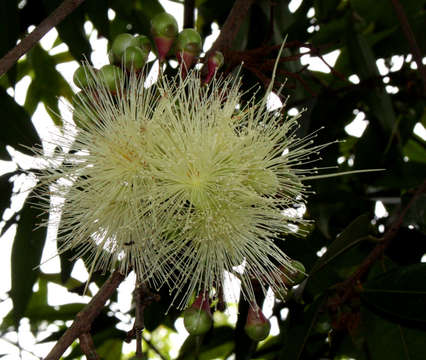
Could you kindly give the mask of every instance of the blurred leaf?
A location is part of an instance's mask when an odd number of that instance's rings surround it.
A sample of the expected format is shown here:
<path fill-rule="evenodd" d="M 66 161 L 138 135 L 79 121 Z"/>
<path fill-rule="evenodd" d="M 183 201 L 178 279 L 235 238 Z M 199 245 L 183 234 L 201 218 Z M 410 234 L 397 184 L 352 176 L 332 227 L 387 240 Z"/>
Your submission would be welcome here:
<path fill-rule="evenodd" d="M 39 101 L 43 102 L 47 111 L 52 118 L 56 125 L 62 125 L 62 119 L 61 119 L 58 105 L 59 97 L 63 95 L 70 103 L 72 100 L 73 92 L 70 86 L 62 76 L 55 68 L 56 64 L 54 59 L 37 44 L 28 54 L 28 57 L 31 65 L 34 69 L 34 79 L 30 85 L 26 99 L 25 107 L 30 113 L 34 111 Z"/>
<path fill-rule="evenodd" d="M 426 313 L 425 309 L 426 299 L 426 284 L 424 280 L 426 276 L 426 264 L 415 264 L 399 268 L 393 269 L 369 280 L 363 285 L 363 290 L 361 294 L 362 301 L 378 314 L 386 316 L 395 321 L 426 324 Z"/>
<path fill-rule="evenodd" d="M 426 336 L 426 332 L 408 328 L 402 326 L 386 320 L 378 316 L 363 308 L 361 321 L 363 334 L 367 344 L 367 351 L 370 359 L 403 360 L 424 360 L 424 340 Z"/>
<path fill-rule="evenodd" d="M 108 6 L 108 2 L 104 1 L 92 0 L 87 0 L 82 4 L 83 8 L 86 12 L 90 20 L 98 31 L 99 32 L 98 36 L 102 36 L 108 38 L 109 38 L 109 31 Z"/>
<path fill-rule="evenodd" d="M 233 336 L 233 328 L 226 326 L 218 326 L 220 327 L 215 327 L 204 336 L 188 336 L 185 341 L 180 350 L 178 358 L 175 360 L 207 360 L 214 359 L 228 355 L 231 353 L 235 345 L 233 341 L 229 341 Z"/>
<path fill-rule="evenodd" d="M 71 277 L 64 283 L 62 281 L 61 277 L 61 273 L 46 273 L 40 272 L 39 276 L 40 278 L 57 284 L 61 286 L 64 286 L 69 292 L 77 291 L 81 296 L 85 286 L 85 283 L 81 282 L 80 281 L 76 279 Z M 87 289 L 85 293 L 85 295 L 90 296 L 92 296 L 91 290 Z"/>
<path fill-rule="evenodd" d="M 2 110 L 2 130 L 0 133 L 0 160 L 10 160 L 10 157 L 5 148 L 7 144 L 26 154 L 32 155 L 34 153 L 27 147 L 31 147 L 41 145 L 40 139 L 26 111 L 14 101 L 14 99 L 7 94 L 6 91 L 0 88 L 0 107 Z"/>
<path fill-rule="evenodd" d="M 360 216 L 356 219 L 340 234 L 336 238 L 328 247 L 326 253 L 322 257 L 318 259 L 316 263 L 313 267 L 310 272 L 310 276 L 314 276 L 314 274 L 338 256 L 360 242 L 366 240 L 367 235 L 368 236 L 371 224 L 370 221 L 370 216 L 367 214 L 365 214 Z"/>
<path fill-rule="evenodd" d="M 348 35 L 348 49 L 352 63 L 361 80 L 372 79 L 376 79 L 376 85 L 369 91 L 367 99 L 372 111 L 379 121 L 382 127 L 389 133 L 393 131 L 396 123 L 396 119 L 390 96 L 385 90 L 383 85 L 380 81 L 380 74 L 376 64 L 376 59 L 370 46 L 363 34 L 358 33 L 351 29 Z"/>
<path fill-rule="evenodd" d="M 313 332 L 314 327 L 317 322 L 318 318 L 324 304 L 325 298 L 321 296 L 309 305 L 301 316 L 295 319 L 291 318 L 292 314 L 289 315 L 288 321 L 292 322 L 293 324 L 289 330 L 287 340 L 280 352 L 279 359 L 290 359 L 294 360 L 305 359 L 304 353 L 309 342 L 309 338 Z"/>
<path fill-rule="evenodd" d="M 33 286 L 38 276 L 41 257 L 45 242 L 47 229 L 45 226 L 37 227 L 42 223 L 46 221 L 46 213 L 34 206 L 41 200 L 35 198 L 31 192 L 20 212 L 20 217 L 12 249 L 11 266 L 11 274 L 12 274 L 10 295 L 14 306 L 13 311 L 16 324 L 24 316 L 26 309 L 31 297 Z"/>
<path fill-rule="evenodd" d="M 106 360 L 119 360 L 121 359 L 122 349 L 122 345 L 123 341 L 119 339 L 112 339 L 104 342 L 97 350 L 97 352 L 101 359 Z"/>
<path fill-rule="evenodd" d="M 13 182 L 10 181 L 10 177 L 14 174 L 6 173 L 8 174 L 1 175 L 0 178 L 0 214 L 3 214 L 4 210 L 10 207 L 12 193 L 13 187 Z"/>
<path fill-rule="evenodd" d="M 406 156 L 412 161 L 426 163 L 426 151 L 425 144 L 424 144 L 420 141 L 416 139 L 410 139 L 406 144 L 404 147 L 403 151 Z"/>

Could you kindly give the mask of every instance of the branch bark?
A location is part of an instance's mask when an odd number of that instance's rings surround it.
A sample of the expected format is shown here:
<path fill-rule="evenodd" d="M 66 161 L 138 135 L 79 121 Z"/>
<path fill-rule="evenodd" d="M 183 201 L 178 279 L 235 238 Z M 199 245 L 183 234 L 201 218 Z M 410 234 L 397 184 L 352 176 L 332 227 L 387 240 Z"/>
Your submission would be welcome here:
<path fill-rule="evenodd" d="M 211 48 L 207 53 L 205 57 L 205 62 L 211 53 L 215 51 L 220 51 L 225 53 L 227 49 L 231 48 L 233 42 L 250 8 L 254 1 L 255 0 L 236 0 L 221 30 L 220 34 L 216 40 L 213 44 Z"/>
<path fill-rule="evenodd" d="M 195 0 L 185 0 L 184 3 L 184 18 L 183 27 L 186 28 L 194 28 L 194 16 L 195 4 Z"/>
<path fill-rule="evenodd" d="M 354 274 L 342 283 L 340 287 L 342 291 L 337 303 L 342 304 L 346 302 L 353 294 L 356 290 L 357 285 L 375 262 L 382 256 L 392 240 L 394 239 L 403 223 L 404 218 L 408 211 L 413 205 L 420 195 L 426 192 L 426 180 L 420 186 L 402 211 L 400 211 L 399 215 L 386 232 L 382 240 L 371 252 L 354 273 Z"/>
<path fill-rule="evenodd" d="M 106 302 L 113 294 L 125 277 L 125 275 L 121 274 L 117 269 L 104 284 L 98 292 L 81 312 L 78 313 L 72 325 L 64 334 L 55 345 L 45 359 L 46 360 L 59 360 L 62 355 L 66 350 L 74 341 L 76 338 L 80 337 L 80 339 L 86 340 L 87 338 L 81 335 L 89 333 L 92 322 L 101 312 Z"/>
<path fill-rule="evenodd" d="M 424 92 L 426 95 L 426 68 L 422 62 L 422 55 L 421 50 L 417 42 L 414 34 L 411 27 L 404 10 L 399 0 L 391 0 L 396 14 L 399 21 L 401 25 L 402 30 L 407 40 L 412 53 L 414 59 L 416 63 L 422 79 Z"/>
<path fill-rule="evenodd" d="M 28 35 L 22 40 L 2 58 L 0 60 L 0 76 L 7 72 L 16 62 L 19 58 L 27 53 L 48 31 L 57 25 L 63 20 L 80 5 L 85 1 L 83 0 L 66 0 L 45 19 Z"/>

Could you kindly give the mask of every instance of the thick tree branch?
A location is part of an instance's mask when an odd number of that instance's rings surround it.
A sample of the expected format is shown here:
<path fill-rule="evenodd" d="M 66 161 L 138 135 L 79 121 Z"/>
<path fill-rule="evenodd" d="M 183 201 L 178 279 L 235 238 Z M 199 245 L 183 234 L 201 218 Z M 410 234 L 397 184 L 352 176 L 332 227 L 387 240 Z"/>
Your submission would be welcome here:
<path fill-rule="evenodd" d="M 405 216 L 410 208 L 411 208 L 420 195 L 426 192 L 426 181 L 424 181 L 417 190 L 409 202 L 399 214 L 395 221 L 391 225 L 384 235 L 382 240 L 372 251 L 354 273 L 352 276 L 351 276 L 340 285 L 341 294 L 335 304 L 344 304 L 354 293 L 356 291 L 357 285 L 375 262 L 382 256 L 392 240 L 394 239 L 403 223 Z"/>
<path fill-rule="evenodd" d="M 426 68 L 422 62 L 422 55 L 421 51 L 411 27 L 404 10 L 399 0 L 391 0 L 396 14 L 399 21 L 401 25 L 402 30 L 407 40 L 412 53 L 414 59 L 416 63 L 422 79 L 424 91 L 426 95 Z"/>
<path fill-rule="evenodd" d="M 83 338 L 84 345 L 91 345 L 85 340 L 90 341 L 87 337 L 81 335 L 89 333 L 91 325 L 95 318 L 99 315 L 108 299 L 110 298 L 123 280 L 126 277 L 117 270 L 116 270 L 104 284 L 98 292 L 81 312 L 77 314 L 76 318 L 71 326 L 56 344 L 44 360 L 58 360 L 66 350 L 74 341 L 76 338 L 80 337 L 80 342 Z"/>
<path fill-rule="evenodd" d="M 246 17 L 249 10 L 254 1 L 255 0 L 236 0 L 221 30 L 220 34 L 206 55 L 205 62 L 206 62 L 210 54 L 215 51 L 220 51 L 226 54 L 226 50 L 230 48 L 243 22 Z"/>
<path fill-rule="evenodd" d="M 194 16 L 195 4 L 195 0 L 185 0 L 184 3 L 184 18 L 183 27 L 186 28 L 194 28 Z"/>
<path fill-rule="evenodd" d="M 66 17 L 80 5 L 85 1 L 83 0 L 66 0 L 45 19 L 28 35 L 22 40 L 0 60 L 0 76 L 7 72 L 18 60 L 22 56 L 28 52 L 48 31 L 57 25 Z"/>

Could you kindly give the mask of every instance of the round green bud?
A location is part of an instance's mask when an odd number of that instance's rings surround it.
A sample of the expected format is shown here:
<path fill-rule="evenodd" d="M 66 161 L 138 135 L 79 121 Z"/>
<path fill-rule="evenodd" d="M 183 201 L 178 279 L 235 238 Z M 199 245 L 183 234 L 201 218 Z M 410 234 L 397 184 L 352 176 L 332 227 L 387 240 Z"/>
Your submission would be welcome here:
<path fill-rule="evenodd" d="M 254 190 L 260 194 L 267 195 L 273 195 L 278 191 L 279 183 L 278 179 L 276 175 L 272 170 L 268 169 L 254 169 L 249 172 L 248 177 L 248 181 L 249 185 L 253 187 Z"/>
<path fill-rule="evenodd" d="M 250 307 L 248 312 L 247 319 L 244 329 L 246 333 L 252 340 L 256 341 L 260 341 L 264 340 L 268 336 L 270 331 L 271 325 L 269 320 L 265 318 L 262 312 L 258 307 L 256 310 Z"/>
<path fill-rule="evenodd" d="M 173 16 L 165 12 L 157 14 L 154 18 L 151 19 L 151 31 L 154 36 L 158 36 L 170 38 L 175 38 L 178 32 L 178 24 Z"/>
<path fill-rule="evenodd" d="M 99 75 L 105 86 L 111 91 L 112 91 L 116 90 L 119 84 L 120 79 L 121 75 L 121 71 L 117 66 L 113 65 L 104 65 L 99 71 Z"/>
<path fill-rule="evenodd" d="M 82 89 L 89 86 L 92 81 L 93 81 L 93 77 L 92 73 L 94 69 L 87 65 L 83 65 L 76 69 L 73 76 L 73 81 L 75 85 Z"/>
<path fill-rule="evenodd" d="M 138 47 L 140 47 L 145 54 L 146 52 L 147 56 L 151 50 L 152 46 L 152 44 L 150 40 L 147 36 L 143 35 L 140 35 L 135 38 L 138 42 Z"/>
<path fill-rule="evenodd" d="M 123 64 L 128 70 L 132 69 L 135 70 L 139 70 L 143 67 L 145 63 L 147 58 L 147 54 L 140 48 L 135 46 L 131 46 L 125 49 L 123 56 Z"/>
<path fill-rule="evenodd" d="M 183 51 L 191 53 L 193 55 L 198 56 L 201 51 L 202 43 L 201 37 L 197 31 L 193 29 L 184 29 L 178 34 L 176 46 L 177 51 Z"/>
<path fill-rule="evenodd" d="M 114 63 L 118 63 L 121 62 L 123 56 L 126 49 L 131 46 L 138 46 L 139 42 L 138 41 L 133 35 L 127 33 L 123 33 L 116 36 L 114 40 L 111 47 L 111 51 L 114 61 Z"/>
<path fill-rule="evenodd" d="M 184 311 L 184 325 L 187 331 L 192 335 L 200 335 L 204 334 L 211 328 L 212 324 L 212 320 L 211 315 L 206 312 L 205 310 L 193 307 L 190 307 Z"/>
<path fill-rule="evenodd" d="M 91 118 L 88 114 L 87 106 L 90 102 L 90 99 L 85 92 L 81 91 L 73 95 L 72 101 L 73 113 L 73 120 L 75 124 L 78 128 L 85 128 L 87 124 L 88 124 L 92 121 Z"/>

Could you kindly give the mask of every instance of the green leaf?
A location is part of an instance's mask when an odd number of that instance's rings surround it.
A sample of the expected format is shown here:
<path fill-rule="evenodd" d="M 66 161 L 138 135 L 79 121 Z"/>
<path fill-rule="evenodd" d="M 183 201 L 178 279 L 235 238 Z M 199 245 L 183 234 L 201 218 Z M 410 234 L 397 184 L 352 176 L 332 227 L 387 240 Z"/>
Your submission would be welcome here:
<path fill-rule="evenodd" d="M 10 160 L 10 157 L 4 146 L 9 145 L 26 154 L 33 155 L 33 152 L 28 148 L 41 144 L 41 141 L 32 123 L 30 118 L 25 110 L 15 102 L 13 98 L 9 96 L 3 88 L 0 88 L 0 107 L 2 110 L 1 122 L 2 120 L 2 130 L 0 133 L 0 160 Z"/>
<path fill-rule="evenodd" d="M 47 111 L 56 125 L 62 125 L 58 104 L 59 97 L 63 95 L 70 103 L 72 100 L 73 92 L 70 86 L 62 76 L 55 68 L 56 64 L 55 59 L 52 57 L 37 44 L 28 54 L 29 61 L 34 70 L 34 79 L 30 85 L 26 99 L 25 106 L 30 112 L 34 111 L 39 101 L 43 102 Z"/>
<path fill-rule="evenodd" d="M 13 187 L 13 182 L 10 181 L 10 177 L 13 176 L 9 173 L 0 176 L 0 214 L 3 214 L 4 210 L 10 207 L 12 193 Z"/>
<path fill-rule="evenodd" d="M 83 8 L 99 33 L 99 36 L 103 36 L 109 39 L 109 28 L 108 9 L 109 7 L 106 1 L 91 0 L 87 0 L 82 4 Z"/>
<path fill-rule="evenodd" d="M 278 358 L 283 359 L 290 359 L 295 360 L 304 359 L 303 355 L 307 345 L 308 345 L 310 337 L 313 332 L 315 324 L 316 324 L 324 303 L 325 296 L 318 297 L 312 304 L 310 304 L 300 318 L 294 319 L 292 321 L 290 313 L 288 321 L 296 322 L 295 326 L 292 326 L 288 333 L 288 338 L 282 349 Z"/>
<path fill-rule="evenodd" d="M 121 359 L 122 349 L 122 340 L 118 339 L 112 339 L 104 342 L 99 348 L 97 352 L 101 359 L 108 360 L 119 360 Z"/>
<path fill-rule="evenodd" d="M 45 212 L 40 210 L 30 203 L 30 199 L 36 203 L 40 201 L 35 198 L 31 192 L 20 212 L 20 217 L 12 249 L 11 264 L 11 288 L 10 295 L 14 304 L 13 312 L 16 325 L 24 315 L 28 304 L 30 300 L 33 286 L 38 276 L 40 263 L 42 252 L 45 242 L 47 230 L 45 226 L 37 227 L 46 220 L 46 216 Z"/>
<path fill-rule="evenodd" d="M 318 271 L 329 263 L 334 259 L 357 244 L 367 239 L 369 233 L 370 227 L 370 215 L 364 214 L 357 218 L 351 223 L 348 226 L 342 233 L 338 235 L 334 241 L 328 247 L 326 253 L 320 258 L 317 261 L 313 267 L 310 272 L 311 278 Z"/>
<path fill-rule="evenodd" d="M 380 78 L 379 71 L 376 64 L 376 58 L 368 42 L 363 34 L 357 33 L 353 28 L 352 30 L 353 24 L 348 25 L 351 29 L 348 33 L 348 47 L 350 58 L 354 68 L 362 80 L 370 79 L 374 79 L 378 82 Z M 377 118 L 383 128 L 388 134 L 395 130 L 396 119 L 391 100 L 390 95 L 386 92 L 382 83 L 378 83 L 367 94 L 367 100 L 370 106 L 372 112 Z"/>
<path fill-rule="evenodd" d="M 71 277 L 66 280 L 65 284 L 62 280 L 62 278 L 61 273 L 57 273 L 49 274 L 41 272 L 40 272 L 39 276 L 40 278 L 57 284 L 61 286 L 64 286 L 68 291 L 72 292 L 76 292 L 80 294 L 82 294 L 83 289 L 84 290 L 85 285 L 86 284 L 76 279 Z M 85 293 L 85 295 L 90 296 L 92 296 L 91 290 L 87 289 Z"/>
<path fill-rule="evenodd" d="M 391 270 L 369 280 L 364 284 L 361 296 L 362 301 L 370 308 L 378 314 L 386 316 L 394 321 L 424 324 L 426 323 L 426 312 L 425 308 L 426 300 L 426 283 L 424 280 L 426 276 L 426 264 L 420 263 Z"/>
<path fill-rule="evenodd" d="M 378 316 L 362 307 L 361 317 L 362 333 L 366 341 L 367 352 L 369 355 L 369 359 L 404 360 L 424 360 L 425 351 L 424 350 L 424 341 L 426 332 L 408 328 L 388 321 Z"/>

